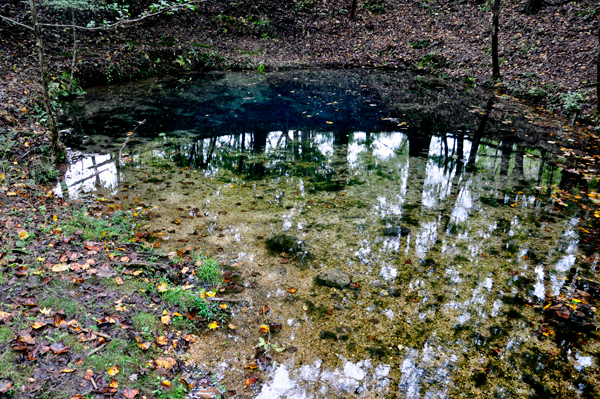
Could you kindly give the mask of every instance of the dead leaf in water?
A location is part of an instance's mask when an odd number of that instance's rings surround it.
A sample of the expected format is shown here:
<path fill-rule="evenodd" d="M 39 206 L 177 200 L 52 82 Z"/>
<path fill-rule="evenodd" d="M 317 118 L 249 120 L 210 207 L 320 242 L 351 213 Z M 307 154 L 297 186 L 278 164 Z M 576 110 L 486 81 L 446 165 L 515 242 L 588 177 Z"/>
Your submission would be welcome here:
<path fill-rule="evenodd" d="M 288 292 L 293 294 L 296 293 L 297 289 L 298 288 L 291 287 L 287 289 L 287 293 Z"/>

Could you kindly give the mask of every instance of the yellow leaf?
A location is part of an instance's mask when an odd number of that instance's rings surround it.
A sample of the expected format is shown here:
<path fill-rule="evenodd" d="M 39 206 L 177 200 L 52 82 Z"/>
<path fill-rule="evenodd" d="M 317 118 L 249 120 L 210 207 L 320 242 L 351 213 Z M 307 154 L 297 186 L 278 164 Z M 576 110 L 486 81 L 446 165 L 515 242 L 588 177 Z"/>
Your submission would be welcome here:
<path fill-rule="evenodd" d="M 57 264 L 52 267 L 52 271 L 57 272 L 62 272 L 68 270 L 69 270 L 69 265 L 68 265 L 64 263 L 60 263 L 58 264 Z"/>
<path fill-rule="evenodd" d="M 171 318 L 168 314 L 161 317 L 161 322 L 166 325 L 171 324 Z"/>
<path fill-rule="evenodd" d="M 112 377 L 113 376 L 114 376 L 120 372 L 119 366 L 118 365 L 116 366 L 110 367 L 108 371 L 108 375 Z"/>
<path fill-rule="evenodd" d="M 52 215 L 52 218 L 55 223 L 58 219 L 57 215 Z"/>
<path fill-rule="evenodd" d="M 172 358 L 168 357 L 170 358 L 160 358 L 155 361 L 156 365 L 163 368 L 168 370 L 172 368 L 176 365 L 176 360 Z"/>
<path fill-rule="evenodd" d="M 165 387 L 170 388 L 171 386 L 171 382 L 168 380 L 164 380 L 160 383 Z"/>
<path fill-rule="evenodd" d="M 24 230 L 22 230 L 19 234 L 19 239 L 24 240 L 28 238 L 29 236 L 28 232 Z"/>
<path fill-rule="evenodd" d="M 209 329 L 213 329 L 214 330 L 218 328 L 218 323 L 216 321 L 212 321 L 214 322 L 211 322 L 208 326 Z"/>
<path fill-rule="evenodd" d="M 62 369 L 61 372 L 64 373 L 71 373 L 75 371 L 75 369 Z"/>
<path fill-rule="evenodd" d="M 216 293 L 217 292 L 211 291 L 209 292 L 208 293 L 207 291 L 206 296 L 211 297 L 215 297 Z"/>
<path fill-rule="evenodd" d="M 159 283 L 157 288 L 158 290 L 158 292 L 166 292 L 168 289 L 167 284 L 164 282 L 160 282 L 162 283 Z"/>
<path fill-rule="evenodd" d="M 260 332 L 264 333 L 268 333 L 269 331 L 269 326 L 264 324 L 260 326 Z"/>
<path fill-rule="evenodd" d="M 221 304 L 219 307 L 224 310 L 227 309 L 227 304 Z"/>
<path fill-rule="evenodd" d="M 116 284 L 119 285 L 123 285 L 124 283 L 124 282 L 121 277 L 116 277 L 115 280 Z"/>

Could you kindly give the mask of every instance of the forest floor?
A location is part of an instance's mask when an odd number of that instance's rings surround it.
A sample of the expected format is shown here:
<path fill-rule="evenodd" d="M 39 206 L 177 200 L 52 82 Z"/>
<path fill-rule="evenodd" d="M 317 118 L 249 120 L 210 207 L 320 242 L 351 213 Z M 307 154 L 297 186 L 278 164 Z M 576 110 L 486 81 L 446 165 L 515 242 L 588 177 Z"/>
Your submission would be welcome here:
<path fill-rule="evenodd" d="M 39 101 L 37 57 L 31 32 L 2 22 L 0 28 L 0 187 L 0 392 L 17 397 L 56 397 L 58 390 L 65 398 L 121 394 L 128 397 L 181 397 L 190 384 L 210 395 L 216 392 L 212 376 L 181 376 L 181 357 L 188 343 L 194 339 L 188 322 L 198 316 L 185 300 L 168 300 L 160 292 L 163 281 L 185 287 L 184 269 L 194 270 L 198 255 L 185 248 L 170 257 L 136 242 L 131 216 L 121 215 L 108 203 L 99 203 L 96 213 L 105 216 L 96 223 L 80 211 L 82 204 L 55 198 L 50 185 L 57 177 Z M 433 75 L 470 85 L 484 85 L 541 105 L 568 118 L 580 117 L 568 134 L 554 139 L 562 147 L 563 167 L 597 182 L 599 150 L 593 112 L 597 104 L 594 87 L 597 41 L 595 5 L 589 1 L 542 8 L 534 15 L 523 14 L 523 1 L 507 1 L 502 8 L 500 41 L 502 82 L 491 81 L 490 31 L 491 12 L 487 3 L 431 1 L 373 1 L 359 5 L 355 21 L 349 19 L 350 1 L 261 1 L 204 3 L 194 12 L 183 12 L 112 31 L 79 33 L 75 73 L 81 85 L 112 83 L 161 74 L 214 69 L 264 69 L 307 67 L 381 68 Z M 56 108 L 60 108 L 58 95 L 67 83 L 73 48 L 72 32 L 50 27 L 44 35 Z M 2 15 L 27 23 L 27 11 L 16 1 L 0 8 Z M 68 24 L 68 14 L 46 8 L 39 11 L 43 20 Z M 207 300 L 212 313 L 202 323 L 217 319 L 226 324 L 227 311 Z M 594 190 L 587 193 L 595 204 L 600 201 Z M 567 191 L 560 196 L 578 202 Z M 119 230 L 125 224 L 132 229 Z"/>

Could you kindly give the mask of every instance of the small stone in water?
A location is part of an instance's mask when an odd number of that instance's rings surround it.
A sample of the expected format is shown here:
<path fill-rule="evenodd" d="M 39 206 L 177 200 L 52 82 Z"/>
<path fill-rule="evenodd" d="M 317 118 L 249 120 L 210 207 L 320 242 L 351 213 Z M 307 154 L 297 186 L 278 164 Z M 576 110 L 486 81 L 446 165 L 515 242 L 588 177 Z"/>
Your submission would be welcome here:
<path fill-rule="evenodd" d="M 384 228 L 382 231 L 384 236 L 406 236 L 410 234 L 410 229 L 407 228 L 402 226 L 398 226 L 400 227 L 392 227 Z"/>
<path fill-rule="evenodd" d="M 338 269 L 327 269 L 319 273 L 316 277 L 316 282 L 323 285 L 332 287 L 343 288 L 349 285 L 351 281 L 348 275 Z"/>

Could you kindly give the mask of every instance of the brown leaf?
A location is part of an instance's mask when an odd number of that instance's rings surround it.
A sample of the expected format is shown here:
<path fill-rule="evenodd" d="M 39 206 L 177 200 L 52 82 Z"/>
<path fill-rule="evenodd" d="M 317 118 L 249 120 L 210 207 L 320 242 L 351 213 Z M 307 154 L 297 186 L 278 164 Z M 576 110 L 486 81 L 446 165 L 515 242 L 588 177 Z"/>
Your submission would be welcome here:
<path fill-rule="evenodd" d="M 9 321 L 13 318 L 13 314 L 7 312 L 1 311 L 0 312 L 0 322 L 4 322 L 2 323 Z"/>
<path fill-rule="evenodd" d="M 168 338 L 165 336 L 159 336 L 158 338 L 157 336 L 155 341 L 158 346 L 166 346 L 168 343 Z"/>
<path fill-rule="evenodd" d="M 51 350 L 56 354 L 60 354 L 64 353 L 68 351 L 69 347 L 64 345 L 62 342 L 54 342 L 50 347 Z"/>
<path fill-rule="evenodd" d="M 297 288 L 291 287 L 287 289 L 287 292 L 294 294 L 297 290 Z"/>
<path fill-rule="evenodd" d="M 0 381 L 0 393 L 4 394 L 5 393 L 9 392 L 11 389 L 13 384 L 11 381 L 7 380 L 4 380 Z"/>
<path fill-rule="evenodd" d="M 97 276 L 105 278 L 109 278 L 117 274 L 116 273 L 107 262 L 99 268 L 97 272 Z"/>
<path fill-rule="evenodd" d="M 35 344 L 35 337 L 33 337 L 28 333 L 26 333 L 19 336 L 18 341 L 23 343 L 31 345 Z"/>
<path fill-rule="evenodd" d="M 250 377 L 245 380 L 245 384 L 249 387 L 251 387 L 256 383 L 257 379 L 254 377 Z"/>
<path fill-rule="evenodd" d="M 137 389 L 125 388 L 123 392 L 123 395 L 128 399 L 132 399 L 136 397 L 139 392 L 139 390 Z"/>

